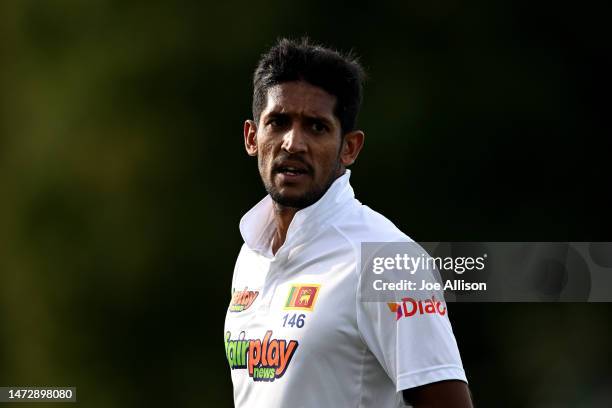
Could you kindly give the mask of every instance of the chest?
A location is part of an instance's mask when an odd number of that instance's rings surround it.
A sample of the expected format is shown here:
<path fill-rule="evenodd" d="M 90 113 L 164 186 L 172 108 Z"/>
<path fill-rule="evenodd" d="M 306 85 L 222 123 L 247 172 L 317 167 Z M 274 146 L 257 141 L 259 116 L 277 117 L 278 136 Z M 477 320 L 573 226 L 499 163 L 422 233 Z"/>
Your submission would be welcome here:
<path fill-rule="evenodd" d="M 225 328 L 225 339 L 226 353 L 232 369 L 243 367 L 254 380 L 259 376 L 267 382 L 284 375 L 290 364 L 301 364 L 307 359 L 315 360 L 345 353 L 360 346 L 360 341 L 356 325 L 356 303 L 357 283 L 354 258 L 337 253 L 332 256 L 297 257 L 285 262 L 275 262 L 254 254 L 241 254 L 237 262 L 232 291 L 232 298 L 226 315 Z"/>

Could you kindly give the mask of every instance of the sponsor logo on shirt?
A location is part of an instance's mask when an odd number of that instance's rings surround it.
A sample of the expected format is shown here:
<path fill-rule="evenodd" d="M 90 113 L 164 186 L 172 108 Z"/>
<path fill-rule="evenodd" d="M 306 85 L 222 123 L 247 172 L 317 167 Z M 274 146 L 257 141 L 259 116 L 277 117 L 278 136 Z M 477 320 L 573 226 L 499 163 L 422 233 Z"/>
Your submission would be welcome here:
<path fill-rule="evenodd" d="M 303 310 L 312 311 L 314 307 L 319 291 L 321 285 L 315 284 L 292 284 L 284 307 L 285 310 Z"/>
<path fill-rule="evenodd" d="M 388 303 L 388 306 L 391 311 L 396 314 L 396 320 L 403 318 L 408 318 L 419 315 L 438 314 L 442 316 L 446 315 L 446 307 L 444 302 L 436 300 L 434 295 L 431 299 L 420 300 L 416 300 L 412 298 L 403 298 L 401 303 Z"/>
<path fill-rule="evenodd" d="M 265 381 L 270 382 L 282 377 L 285 373 L 298 347 L 298 341 L 272 338 L 273 331 L 268 330 L 262 340 L 258 339 L 246 339 L 246 335 L 244 331 L 240 333 L 237 339 L 231 340 L 231 332 L 228 331 L 225 336 L 225 349 L 227 358 L 231 369 L 248 369 L 248 375 L 255 381 Z"/>
<path fill-rule="evenodd" d="M 232 312 L 240 312 L 245 310 L 249 308 L 257 297 L 259 293 L 258 291 L 251 291 L 246 288 L 241 291 L 237 291 L 234 289 L 232 293 L 232 297 L 229 309 Z"/>

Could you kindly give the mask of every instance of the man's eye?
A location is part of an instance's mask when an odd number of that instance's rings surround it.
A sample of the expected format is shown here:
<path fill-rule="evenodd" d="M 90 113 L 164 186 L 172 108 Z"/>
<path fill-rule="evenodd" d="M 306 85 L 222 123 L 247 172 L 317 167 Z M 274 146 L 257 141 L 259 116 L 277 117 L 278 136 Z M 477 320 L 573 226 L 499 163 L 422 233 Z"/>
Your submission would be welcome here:
<path fill-rule="evenodd" d="M 267 123 L 269 126 L 277 128 L 285 126 L 286 122 L 286 120 L 284 120 L 281 118 L 271 118 Z"/>
<path fill-rule="evenodd" d="M 319 122 L 315 122 L 312 124 L 312 128 L 315 133 L 322 133 L 326 131 L 327 129 L 327 127 L 323 124 Z"/>

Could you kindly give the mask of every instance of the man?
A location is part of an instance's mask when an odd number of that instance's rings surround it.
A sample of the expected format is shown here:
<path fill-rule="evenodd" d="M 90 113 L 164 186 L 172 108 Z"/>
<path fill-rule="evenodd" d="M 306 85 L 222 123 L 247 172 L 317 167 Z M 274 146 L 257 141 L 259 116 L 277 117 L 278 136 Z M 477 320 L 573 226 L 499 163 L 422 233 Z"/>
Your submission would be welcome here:
<path fill-rule="evenodd" d="M 456 343 L 446 313 L 412 319 L 398 319 L 385 302 L 362 302 L 359 298 L 360 272 L 358 268 L 361 242 L 411 241 L 389 221 L 356 200 L 349 182 L 350 171 L 345 168 L 354 163 L 364 143 L 364 133 L 354 127 L 362 96 L 363 70 L 355 59 L 305 41 L 295 42 L 283 39 L 262 56 L 254 75 L 253 119 L 244 122 L 244 140 L 248 154 L 257 157 L 259 171 L 268 195 L 241 219 L 240 230 L 245 242 L 236 263 L 232 285 L 232 296 L 225 323 L 225 348 L 232 374 L 235 406 L 241 407 L 400 407 L 407 403 L 417 407 L 471 407 L 470 397 Z"/>

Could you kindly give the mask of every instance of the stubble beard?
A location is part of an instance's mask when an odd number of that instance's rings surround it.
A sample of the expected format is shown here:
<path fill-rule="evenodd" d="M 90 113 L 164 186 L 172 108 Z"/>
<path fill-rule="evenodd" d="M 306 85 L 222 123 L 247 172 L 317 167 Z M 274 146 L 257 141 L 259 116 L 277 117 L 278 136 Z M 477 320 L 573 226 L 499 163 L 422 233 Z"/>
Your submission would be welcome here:
<path fill-rule="evenodd" d="M 327 191 L 336 179 L 340 168 L 340 161 L 337 157 L 334 167 L 325 183 L 321 187 L 315 186 L 301 195 L 300 196 L 292 197 L 284 195 L 278 190 L 272 181 L 275 175 L 274 173 L 269 181 L 262 176 L 262 181 L 267 192 L 275 203 L 282 207 L 293 208 L 299 210 L 307 207 L 317 202 Z"/>

